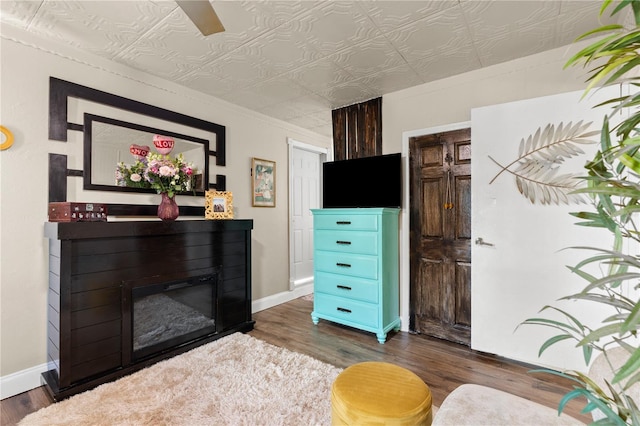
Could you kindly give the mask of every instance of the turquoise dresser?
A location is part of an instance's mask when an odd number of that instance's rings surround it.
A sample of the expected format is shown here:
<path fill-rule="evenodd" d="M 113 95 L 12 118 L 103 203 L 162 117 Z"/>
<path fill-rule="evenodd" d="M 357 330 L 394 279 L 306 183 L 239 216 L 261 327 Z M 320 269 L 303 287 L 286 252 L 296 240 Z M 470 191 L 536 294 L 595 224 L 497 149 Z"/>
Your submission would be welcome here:
<path fill-rule="evenodd" d="M 315 325 L 322 319 L 375 333 L 379 342 L 384 344 L 388 331 L 400 329 L 399 304 L 399 263 L 398 224 L 399 208 L 357 208 L 337 209 L 311 209 L 314 216 L 314 309 L 311 315 Z"/>

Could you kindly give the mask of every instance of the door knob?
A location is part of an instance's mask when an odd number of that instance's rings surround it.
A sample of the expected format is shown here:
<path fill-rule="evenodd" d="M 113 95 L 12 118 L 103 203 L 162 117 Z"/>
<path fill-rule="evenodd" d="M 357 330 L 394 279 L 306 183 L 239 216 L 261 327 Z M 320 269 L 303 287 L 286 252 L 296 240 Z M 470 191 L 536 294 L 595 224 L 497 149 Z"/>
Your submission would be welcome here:
<path fill-rule="evenodd" d="M 493 247 L 495 245 L 491 243 L 489 243 L 484 241 L 482 237 L 478 237 L 475 241 L 475 244 L 478 245 L 485 246 L 489 246 Z"/>

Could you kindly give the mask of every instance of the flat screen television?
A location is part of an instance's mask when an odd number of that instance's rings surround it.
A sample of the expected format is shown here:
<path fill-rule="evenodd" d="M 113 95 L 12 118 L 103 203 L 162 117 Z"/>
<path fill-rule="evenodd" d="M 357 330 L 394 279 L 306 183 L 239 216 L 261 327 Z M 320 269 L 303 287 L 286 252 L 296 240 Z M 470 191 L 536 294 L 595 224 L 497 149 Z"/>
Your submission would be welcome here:
<path fill-rule="evenodd" d="M 323 208 L 354 208 L 393 207 L 400 208 L 402 204 L 402 174 L 401 153 L 329 162 L 323 163 Z"/>

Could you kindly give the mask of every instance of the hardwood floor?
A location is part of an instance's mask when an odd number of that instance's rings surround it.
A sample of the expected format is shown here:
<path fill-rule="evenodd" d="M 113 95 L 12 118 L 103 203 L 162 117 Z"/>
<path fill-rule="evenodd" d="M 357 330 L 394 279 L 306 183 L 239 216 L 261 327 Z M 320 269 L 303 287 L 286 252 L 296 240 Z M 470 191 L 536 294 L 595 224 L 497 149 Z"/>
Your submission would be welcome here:
<path fill-rule="evenodd" d="M 447 394 L 463 383 L 474 383 L 494 387 L 537 402 L 555 409 L 560 399 L 571 387 L 570 383 L 555 376 L 527 373 L 533 366 L 482 353 L 471 351 L 468 347 L 432 338 L 402 332 L 390 334 L 386 343 L 382 345 L 377 342 L 375 335 L 324 321 L 315 326 L 310 319 L 312 302 L 302 299 L 295 300 L 254 314 L 256 326 L 249 334 L 272 344 L 305 354 L 342 368 L 363 361 L 386 361 L 405 367 L 420 376 L 431 389 L 434 405 L 441 405 Z M 50 404 L 43 388 L 39 388 L 1 401 L 1 412 L 0 425 L 16 425 L 24 416 Z M 584 405 L 576 401 L 569 404 L 565 412 L 588 424 L 592 418 L 579 413 Z"/>

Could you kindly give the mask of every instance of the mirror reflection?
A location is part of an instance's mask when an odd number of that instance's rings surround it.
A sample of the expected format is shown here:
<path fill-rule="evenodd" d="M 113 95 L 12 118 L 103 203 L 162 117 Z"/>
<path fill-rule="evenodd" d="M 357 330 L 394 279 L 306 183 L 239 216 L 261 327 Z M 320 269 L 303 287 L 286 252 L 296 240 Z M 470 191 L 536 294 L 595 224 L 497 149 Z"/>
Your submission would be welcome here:
<path fill-rule="evenodd" d="M 116 181 L 116 171 L 119 163 L 124 162 L 127 166 L 135 163 L 138 155 L 144 156 L 146 147 L 152 154 L 161 151 L 154 146 L 154 135 L 160 135 L 167 136 L 175 142 L 174 146 L 169 155 L 174 158 L 181 154 L 185 162 L 194 164 L 194 181 L 195 195 L 203 195 L 208 186 L 208 168 L 209 140 L 202 139 L 165 130 L 153 128 L 90 114 L 85 114 L 84 133 L 85 154 L 84 163 L 84 189 L 92 189 L 137 192 L 156 192 L 151 189 L 119 186 Z M 188 191 L 180 194 L 187 195 L 194 195 L 194 191 Z"/>

